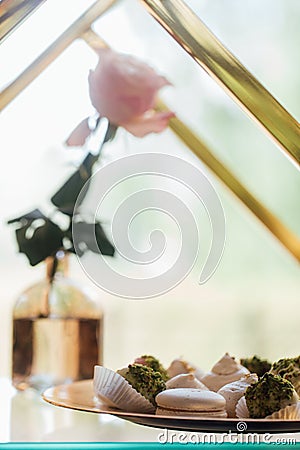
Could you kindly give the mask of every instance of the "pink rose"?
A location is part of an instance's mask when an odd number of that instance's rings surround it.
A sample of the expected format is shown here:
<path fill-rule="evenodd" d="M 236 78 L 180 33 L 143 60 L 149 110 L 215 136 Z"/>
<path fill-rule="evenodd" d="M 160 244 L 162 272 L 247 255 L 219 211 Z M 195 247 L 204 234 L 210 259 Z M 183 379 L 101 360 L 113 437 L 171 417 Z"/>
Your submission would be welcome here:
<path fill-rule="evenodd" d="M 153 69 L 146 64 L 131 56 L 120 54 L 108 49 L 104 49 L 99 52 L 99 61 L 94 71 L 90 71 L 89 78 L 89 92 L 92 104 L 99 114 L 109 119 L 112 124 L 122 126 L 135 136 L 141 137 L 152 132 L 162 132 L 167 126 L 170 118 L 175 116 L 173 112 L 154 112 L 156 96 L 159 89 L 170 84 L 166 78 L 157 74 Z M 89 131 L 86 118 L 73 132 L 66 142 L 70 145 L 82 145 L 89 134 Z"/>

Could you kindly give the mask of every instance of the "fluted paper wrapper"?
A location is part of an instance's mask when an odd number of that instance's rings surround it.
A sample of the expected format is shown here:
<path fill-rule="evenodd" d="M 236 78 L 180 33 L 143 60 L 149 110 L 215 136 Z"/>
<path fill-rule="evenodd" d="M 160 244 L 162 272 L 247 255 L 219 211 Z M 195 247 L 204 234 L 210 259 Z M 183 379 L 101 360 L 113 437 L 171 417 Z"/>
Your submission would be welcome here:
<path fill-rule="evenodd" d="M 94 391 L 96 395 L 102 402 L 111 407 L 115 407 L 124 411 L 137 412 L 151 413 L 155 411 L 155 407 L 144 397 L 140 394 L 119 374 L 109 369 L 99 366 L 95 366 L 94 371 L 94 378 L 93 382 L 94 386 Z"/>
<path fill-rule="evenodd" d="M 297 403 L 286 407 L 281 409 L 266 417 L 266 419 L 275 420 L 299 420 L 300 418 L 300 401 L 297 402 Z"/>
<path fill-rule="evenodd" d="M 249 413 L 245 398 L 244 396 L 240 398 L 236 406 L 236 414 L 237 418 L 243 419 L 244 418 L 249 418 Z"/>

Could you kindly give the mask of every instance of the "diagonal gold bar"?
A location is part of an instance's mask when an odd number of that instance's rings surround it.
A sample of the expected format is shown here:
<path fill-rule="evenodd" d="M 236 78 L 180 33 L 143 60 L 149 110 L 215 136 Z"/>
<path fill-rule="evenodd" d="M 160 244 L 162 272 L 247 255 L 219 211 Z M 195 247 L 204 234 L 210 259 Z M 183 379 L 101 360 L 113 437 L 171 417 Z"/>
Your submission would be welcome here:
<path fill-rule="evenodd" d="M 8 36 L 12 32 L 34 12 L 39 6 L 47 0 L 2 0 L 0 3 L 0 42 Z"/>
<path fill-rule="evenodd" d="M 299 167 L 300 159 L 300 125 L 245 67 L 223 45 L 189 7 L 181 0 L 141 0 L 153 16 L 186 51 L 224 88 L 242 108 L 263 127 L 292 161 Z"/>
<path fill-rule="evenodd" d="M 218 160 L 204 142 L 178 118 L 171 119 L 169 125 L 172 130 L 198 158 L 202 160 L 206 165 L 229 189 L 271 232 L 296 259 L 300 262 L 300 239 L 291 231 L 272 213 L 258 200 L 251 193 L 235 176 L 229 169 Z M 164 110 L 168 109 L 162 101 L 158 101 L 157 110 Z"/>
<path fill-rule="evenodd" d="M 75 40 L 101 15 L 109 9 L 118 0 L 98 0 L 83 14 L 63 33 L 29 66 L 15 80 L 0 93 L 0 112 L 46 68 Z"/>
<path fill-rule="evenodd" d="M 80 36 L 90 48 L 96 52 L 104 48 L 108 48 L 109 47 L 105 40 L 101 38 L 100 37 L 92 28 L 89 28 Z"/>
<path fill-rule="evenodd" d="M 215 157 L 213 153 L 201 139 L 177 117 L 170 120 L 169 126 L 176 135 L 198 158 L 202 160 L 205 164 L 226 186 L 267 228 L 283 245 L 299 262 L 300 260 L 300 239 L 291 231 L 273 214 L 260 202 L 249 191 L 224 164 Z M 96 51 L 107 46 L 105 41 L 90 28 L 81 36 L 92 49 Z M 158 100 L 156 110 L 168 110 L 168 107 L 160 100 Z"/>

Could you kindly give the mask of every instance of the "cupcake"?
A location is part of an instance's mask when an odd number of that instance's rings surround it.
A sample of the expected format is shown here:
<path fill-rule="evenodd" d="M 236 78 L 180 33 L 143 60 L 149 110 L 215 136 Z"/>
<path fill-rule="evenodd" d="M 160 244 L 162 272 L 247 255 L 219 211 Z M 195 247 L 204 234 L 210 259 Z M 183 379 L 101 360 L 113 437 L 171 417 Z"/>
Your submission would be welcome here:
<path fill-rule="evenodd" d="M 200 380 L 203 383 L 211 390 L 216 392 L 222 387 L 227 384 L 238 380 L 244 376 L 244 375 L 249 374 L 249 370 L 238 363 L 235 358 L 226 353 L 213 367 L 210 372 L 204 375 Z"/>
<path fill-rule="evenodd" d="M 267 373 L 255 383 L 249 386 L 245 392 L 245 399 L 250 418 L 264 418 L 286 407 L 298 403 L 299 398 L 292 384 L 287 380 L 275 374 Z"/>
<path fill-rule="evenodd" d="M 236 417 L 236 408 L 237 404 L 240 399 L 244 394 L 247 388 L 252 384 L 258 381 L 258 378 L 256 374 L 247 374 L 239 380 L 230 383 L 225 385 L 220 389 L 219 389 L 218 393 L 224 397 L 226 401 L 226 409 L 228 417 L 232 418 Z"/>
<path fill-rule="evenodd" d="M 194 373 L 190 373 L 186 374 L 180 374 L 172 378 L 166 382 L 166 389 L 183 388 L 191 388 L 203 390 L 208 390 L 208 388 L 201 382 L 195 377 Z"/>
<path fill-rule="evenodd" d="M 156 406 L 155 398 L 157 394 L 166 389 L 165 382 L 160 372 L 155 371 L 150 367 L 140 364 L 131 364 L 127 368 L 117 371 L 118 374 L 125 378 L 126 381 L 139 393 L 145 398 L 154 406 Z"/>
<path fill-rule="evenodd" d="M 93 381 L 95 396 L 103 403 L 110 407 L 117 408 L 122 410 L 135 412 L 150 413 L 155 411 L 154 405 L 127 382 L 124 377 L 114 371 L 101 366 L 95 366 L 94 371 L 94 377 Z"/>

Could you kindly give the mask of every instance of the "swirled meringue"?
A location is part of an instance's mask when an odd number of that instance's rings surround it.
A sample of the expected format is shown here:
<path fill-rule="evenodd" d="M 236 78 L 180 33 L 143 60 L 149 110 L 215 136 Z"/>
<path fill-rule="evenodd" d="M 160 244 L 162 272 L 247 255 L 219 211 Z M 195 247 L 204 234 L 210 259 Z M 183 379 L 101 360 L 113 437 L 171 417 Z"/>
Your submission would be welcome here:
<path fill-rule="evenodd" d="M 210 371 L 203 376 L 200 380 L 203 383 L 211 390 L 216 392 L 222 387 L 227 384 L 238 380 L 245 375 L 249 374 L 249 370 L 242 366 L 233 358 L 227 352 L 213 367 Z"/>
<path fill-rule="evenodd" d="M 239 380 L 226 384 L 222 388 L 218 390 L 218 393 L 224 397 L 226 401 L 226 409 L 227 413 L 230 418 L 236 417 L 236 407 L 239 400 L 244 394 L 248 386 L 258 381 L 258 376 L 253 373 L 252 374 L 248 374 L 244 376 Z"/>
<path fill-rule="evenodd" d="M 181 374 L 177 375 L 166 382 L 166 389 L 183 388 L 191 388 L 203 390 L 208 390 L 208 388 L 201 382 L 196 378 L 194 373 L 189 373 L 185 374 Z"/>
<path fill-rule="evenodd" d="M 184 374 L 193 373 L 198 380 L 202 380 L 201 379 L 205 373 L 203 370 L 197 367 L 189 362 L 184 360 L 180 358 L 177 358 L 172 361 L 167 371 L 169 378 L 172 378 L 180 374 Z"/>

